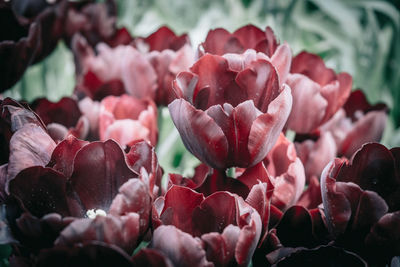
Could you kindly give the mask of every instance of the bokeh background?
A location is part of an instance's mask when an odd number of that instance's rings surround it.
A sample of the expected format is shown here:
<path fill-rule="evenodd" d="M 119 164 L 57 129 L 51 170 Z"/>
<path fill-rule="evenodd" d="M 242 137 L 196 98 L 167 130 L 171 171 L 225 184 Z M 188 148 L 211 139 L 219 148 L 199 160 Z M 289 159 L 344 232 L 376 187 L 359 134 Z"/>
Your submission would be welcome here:
<path fill-rule="evenodd" d="M 147 36 L 162 25 L 167 25 L 177 33 L 188 32 L 194 48 L 203 41 L 209 29 L 223 27 L 231 31 L 250 23 L 263 28 L 271 26 L 281 42 L 288 41 L 295 55 L 303 49 L 321 56 L 328 66 L 339 72 L 345 71 L 353 75 L 354 89 L 359 88 L 363 90 L 371 103 L 384 102 L 391 108 L 390 117 L 382 142 L 389 147 L 400 146 L 400 0 L 379 1 L 375 0 L 238 0 L 119 0 L 118 5 L 118 25 L 127 27 L 133 36 Z M 73 56 L 64 43 L 60 42 L 56 50 L 43 61 L 30 67 L 21 80 L 10 90 L 3 95 L 29 101 L 44 96 L 54 101 L 73 92 L 75 80 Z M 166 173 L 173 171 L 183 173 L 196 165 L 197 160 L 186 151 L 169 117 L 167 108 L 160 111 L 160 145 L 157 150 L 160 161 Z M 164 157 L 168 154 L 173 157 Z"/>

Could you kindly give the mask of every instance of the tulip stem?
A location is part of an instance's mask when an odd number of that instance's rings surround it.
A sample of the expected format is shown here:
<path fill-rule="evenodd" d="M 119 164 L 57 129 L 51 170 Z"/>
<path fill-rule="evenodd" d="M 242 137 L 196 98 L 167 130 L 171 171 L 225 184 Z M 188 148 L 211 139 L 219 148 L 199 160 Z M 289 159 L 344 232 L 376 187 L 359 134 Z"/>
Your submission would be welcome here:
<path fill-rule="evenodd" d="M 236 178 L 236 176 L 235 167 L 230 167 L 232 168 L 227 169 L 226 173 L 227 175 L 228 176 L 232 178 Z"/>

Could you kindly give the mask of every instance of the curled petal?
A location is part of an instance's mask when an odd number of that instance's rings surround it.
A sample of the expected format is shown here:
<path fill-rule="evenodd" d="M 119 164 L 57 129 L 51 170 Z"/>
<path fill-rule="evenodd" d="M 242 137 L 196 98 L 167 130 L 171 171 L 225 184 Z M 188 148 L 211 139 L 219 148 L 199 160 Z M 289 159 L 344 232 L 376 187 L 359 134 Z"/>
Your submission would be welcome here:
<path fill-rule="evenodd" d="M 90 142 L 80 140 L 75 138 L 74 136 L 70 135 L 56 146 L 51 156 L 51 159 L 48 165 L 54 169 L 62 173 L 67 177 L 71 176 L 73 169 L 73 163 L 76 153 L 83 147 Z"/>
<path fill-rule="evenodd" d="M 196 109 L 183 99 L 176 99 L 168 106 L 174 123 L 181 135 L 184 144 L 187 149 L 202 161 L 206 162 L 215 168 L 224 168 L 228 152 L 228 142 L 223 132 L 214 120 L 203 111 Z"/>
<path fill-rule="evenodd" d="M 292 54 L 289 45 L 285 43 L 279 46 L 278 46 L 271 58 L 271 62 L 275 67 L 276 68 L 279 75 L 280 86 L 284 83 L 286 83 L 287 79 L 290 69 L 292 57 Z"/>

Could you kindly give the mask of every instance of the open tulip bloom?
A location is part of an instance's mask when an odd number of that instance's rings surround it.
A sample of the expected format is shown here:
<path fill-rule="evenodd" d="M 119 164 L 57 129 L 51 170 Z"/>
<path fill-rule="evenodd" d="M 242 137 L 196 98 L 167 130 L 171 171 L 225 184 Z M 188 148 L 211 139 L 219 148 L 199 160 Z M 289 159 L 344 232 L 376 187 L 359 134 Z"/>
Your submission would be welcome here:
<path fill-rule="evenodd" d="M 76 69 L 76 86 L 73 95 L 54 102 L 42 97 L 28 104 L 8 98 L 0 99 L 0 243 L 11 248 L 6 256 L 10 266 L 247 266 L 383 266 L 399 260 L 400 246 L 400 148 L 389 149 L 379 143 L 386 123 L 388 110 L 385 104 L 371 105 L 360 90 L 352 92 L 352 76 L 329 69 L 318 55 L 303 52 L 293 57 L 288 42 L 279 43 L 270 27 L 262 30 L 250 24 L 231 33 L 223 28 L 213 29 L 198 47 L 192 48 L 187 34 L 177 35 L 165 25 L 147 37 L 132 37 L 125 28 L 117 28 L 115 24 L 116 4 L 112 0 L 102 3 L 57 1 L 52 4 L 41 5 L 0 2 L 1 22 L 11 22 L 15 35 L 0 35 L 0 71 L 7 65 L 7 75 L 0 79 L 0 92 L 15 83 L 29 65 L 42 59 L 51 51 L 55 40 L 64 39 L 74 54 Z M 184 167 L 165 172 L 160 165 L 167 158 L 177 158 L 172 151 L 157 158 L 155 147 L 162 148 L 168 140 L 163 134 L 167 106 L 184 147 L 201 162 L 183 174 Z M 56 27 L 52 30 L 44 27 L 43 20 L 52 15 Z M 45 31 L 53 32 L 52 41 L 43 46 Z"/>

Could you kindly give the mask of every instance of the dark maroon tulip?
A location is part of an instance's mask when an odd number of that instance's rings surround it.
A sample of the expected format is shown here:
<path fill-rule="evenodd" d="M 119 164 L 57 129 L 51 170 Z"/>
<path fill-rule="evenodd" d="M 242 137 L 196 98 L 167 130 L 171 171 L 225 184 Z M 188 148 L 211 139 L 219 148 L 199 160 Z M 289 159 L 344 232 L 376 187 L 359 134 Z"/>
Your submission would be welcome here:
<path fill-rule="evenodd" d="M 191 72 L 181 72 L 174 82 L 174 88 L 179 98 L 173 101 L 169 106 L 172 119 L 180 134 L 186 148 L 203 162 L 217 169 L 224 169 L 232 166 L 245 167 L 253 166 L 262 160 L 273 146 L 277 139 L 285 123 L 291 107 L 291 99 L 290 88 L 284 85 L 280 88 L 277 72 L 270 62 L 261 58 L 248 62 L 243 61 L 242 70 L 231 70 L 230 61 L 223 57 L 209 54 L 199 59 L 191 68 Z M 239 54 L 236 58 L 240 58 Z"/>
<path fill-rule="evenodd" d="M 234 33 L 230 33 L 223 28 L 219 28 L 209 31 L 205 41 L 199 47 L 198 52 L 201 57 L 206 53 L 221 55 L 232 53 L 240 54 L 245 52 L 246 50 L 251 49 L 264 54 L 269 58 L 271 62 L 276 68 L 279 74 L 281 82 L 285 82 L 287 76 L 289 72 L 292 56 L 289 46 L 285 43 L 280 46 L 271 28 L 267 27 L 265 32 L 253 25 L 247 25 L 237 29 Z"/>
<path fill-rule="evenodd" d="M 396 211 L 400 210 L 400 185 L 399 162 L 400 155 L 399 148 L 388 149 L 383 145 L 375 143 L 371 143 L 363 146 L 354 156 L 350 164 L 344 164 L 339 170 L 337 180 L 341 182 L 351 182 L 357 184 L 364 190 L 369 190 L 378 193 L 386 202 L 389 207 L 389 211 Z"/>
<path fill-rule="evenodd" d="M 97 56 L 82 35 L 76 34 L 72 41 L 72 47 L 77 65 L 77 90 L 84 93 L 90 97 L 98 99 L 110 93 L 119 95 L 124 92 L 138 98 L 154 98 L 157 87 L 157 74 L 148 59 L 131 45 L 122 45 L 112 48 L 102 43 L 96 46 Z"/>
<path fill-rule="evenodd" d="M 395 255 L 400 255 L 400 231 L 399 227 L 400 223 L 400 210 L 395 212 L 386 214 L 380 218 L 380 219 L 372 228 L 370 232 L 367 236 L 365 240 L 367 246 L 369 246 L 371 251 L 382 257 L 389 259 Z"/>
<path fill-rule="evenodd" d="M 131 267 L 133 265 L 129 255 L 115 245 L 108 245 L 98 242 L 87 242 L 82 245 L 77 245 L 70 247 L 57 247 L 44 250 L 38 256 L 35 266 L 42 267 L 58 266 L 62 267 L 73 266 L 107 267 L 112 266 Z"/>
<path fill-rule="evenodd" d="M 117 3 L 113 0 L 108 0 L 103 3 L 95 3 L 92 1 L 86 1 L 86 3 L 70 3 L 70 7 L 67 12 L 66 19 L 64 39 L 69 44 L 74 34 L 78 33 L 84 36 L 91 46 L 94 47 L 101 42 L 105 43 L 113 47 L 120 45 L 128 45 L 133 39 L 126 28 L 116 28 L 117 14 Z"/>
<path fill-rule="evenodd" d="M 308 248 L 312 248 L 318 245 L 326 244 L 330 241 L 328 238 L 328 232 L 325 225 L 323 215 L 319 209 L 307 210 L 306 208 L 299 206 L 292 206 L 282 214 L 277 214 L 275 211 L 275 206 L 271 205 L 270 210 L 269 230 L 259 245 L 253 258 L 253 264 L 257 265 L 266 265 L 275 263 L 283 257 L 290 254 L 294 250 Z"/>
<path fill-rule="evenodd" d="M 258 212 L 245 202 L 242 198 L 224 191 L 217 192 L 206 198 L 202 195 L 188 188 L 173 185 L 164 196 L 156 199 L 153 209 L 153 225 L 156 229 L 153 234 L 152 247 L 162 251 L 177 267 L 192 263 L 198 266 L 212 266 L 211 262 L 220 266 L 227 266 L 231 264 L 237 264 L 241 266 L 247 266 L 257 245 L 261 232 L 261 221 Z M 223 247 L 227 248 L 224 252 L 220 253 Z"/>
<path fill-rule="evenodd" d="M 136 254 L 132 257 L 132 261 L 134 266 L 139 266 L 137 267 L 146 266 L 150 266 L 169 267 L 173 267 L 173 265 L 171 262 L 164 254 L 157 250 L 147 248 L 143 248 L 145 249 L 142 249 Z"/>
<path fill-rule="evenodd" d="M 361 189 L 358 185 L 353 183 L 339 182 L 338 177 L 342 167 L 345 163 L 342 160 L 338 159 L 326 166 L 321 177 L 321 190 L 324 209 L 327 225 L 330 232 L 334 238 L 344 234 L 348 229 L 352 229 L 352 232 L 361 231 L 365 234 L 369 231 L 370 227 L 375 223 L 388 211 L 388 207 L 384 200 L 375 192 Z"/>
<path fill-rule="evenodd" d="M 147 59 L 152 65 L 157 75 L 157 88 L 155 98 L 155 102 L 159 105 L 167 105 L 175 99 L 172 87 L 172 83 L 176 76 L 181 71 L 188 70 L 190 66 L 194 63 L 194 52 L 191 47 L 189 37 L 185 34 L 178 36 L 171 30 L 167 27 L 163 26 L 146 38 L 136 38 L 134 43 L 136 48 L 143 53 L 144 53 Z"/>
<path fill-rule="evenodd" d="M 113 96 L 109 96 L 103 99 L 100 104 L 100 108 L 98 120 L 99 126 L 99 132 L 100 140 L 114 139 L 116 141 L 122 146 L 128 145 L 137 140 L 145 140 L 150 142 L 154 146 L 156 145 L 158 133 L 157 122 L 157 109 L 153 101 L 148 99 L 137 99 L 131 96 L 125 94 L 119 97 Z"/>
<path fill-rule="evenodd" d="M 31 25 L 19 22 L 11 8 L 4 3 L 0 3 L 0 26 L 2 30 L 0 32 L 0 60 L 2 63 L 0 66 L 0 71 L 2 74 L 0 80 L 0 93 L 11 87 L 20 79 L 28 66 L 32 63 L 37 52 L 41 45 L 40 42 L 41 27 L 36 23 L 32 23 Z"/>
<path fill-rule="evenodd" d="M 352 86 L 352 77 L 346 73 L 335 74 L 333 70 L 326 67 L 322 59 L 317 55 L 305 52 L 302 52 L 293 58 L 290 74 L 285 82 L 291 87 L 293 96 L 293 107 L 287 123 L 288 128 L 298 133 L 309 133 L 316 129 L 331 118 L 345 103 L 350 94 Z"/>
<path fill-rule="evenodd" d="M 246 198 L 249 192 L 249 188 L 243 183 L 240 180 L 227 176 L 225 172 L 221 172 L 217 170 L 211 168 L 204 164 L 201 164 L 195 168 L 195 175 L 191 178 L 185 178 L 180 175 L 176 174 L 169 174 L 168 187 L 170 187 L 174 185 L 178 185 L 187 187 L 205 195 L 208 196 L 218 191 L 227 191 L 238 195 L 244 198 Z"/>
<path fill-rule="evenodd" d="M 145 182 L 149 189 L 149 193 L 154 199 L 164 193 L 164 189 L 161 184 L 162 174 L 163 176 L 163 170 L 158 162 L 157 156 L 155 152 L 155 148 L 151 146 L 148 142 L 142 141 L 136 141 L 131 144 L 130 150 L 127 155 L 127 163 L 130 168 L 141 175 L 143 179 L 141 179 Z"/>
<path fill-rule="evenodd" d="M 151 209 L 152 193 L 157 192 L 156 187 L 160 188 L 161 174 L 154 152 L 146 142 L 138 142 L 133 145 L 127 156 L 118 144 L 113 141 L 87 143 L 70 136 L 55 148 L 48 167 L 35 166 L 22 170 L 10 183 L 9 189 L 11 198 L 7 207 L 7 218 L 14 233 L 22 244 L 32 248 L 49 247 L 60 234 L 55 244 L 61 246 L 66 245 L 70 246 L 90 240 L 117 245 L 131 253 L 148 229 Z M 41 236 L 47 236 L 41 241 L 36 241 Z M 48 217 L 58 220 L 44 220 Z M 140 173 L 134 169 L 139 169 Z"/>
<path fill-rule="evenodd" d="M 341 248 L 328 245 L 326 246 L 321 246 L 314 248 L 310 249 L 299 247 L 301 248 L 290 248 L 285 251 L 282 249 L 278 251 L 272 253 L 267 256 L 271 263 L 275 263 L 271 266 L 281 267 L 282 266 L 322 266 L 328 264 L 331 266 L 351 266 L 364 267 L 368 266 L 366 262 L 360 257 L 356 254 L 345 250 Z"/>
<path fill-rule="evenodd" d="M 369 104 L 365 96 L 362 91 L 359 90 L 352 92 L 344 107 L 336 113 L 331 120 L 320 127 L 320 131 L 323 132 L 327 131 L 331 132 L 338 149 L 337 153 L 346 157 L 349 158 L 365 143 L 370 142 L 379 142 L 384 131 L 387 119 L 387 106 L 381 103 L 373 106 Z"/>
<path fill-rule="evenodd" d="M 389 150 L 381 144 L 371 143 L 363 146 L 353 157 L 351 164 L 344 160 L 337 159 L 326 167 L 321 178 L 321 190 L 324 210 L 329 231 L 337 244 L 357 252 L 361 255 L 372 265 L 381 265 L 388 264 L 391 258 L 398 253 L 398 247 L 391 245 L 397 242 L 399 235 L 398 227 L 394 227 L 398 222 L 397 214 L 400 208 L 399 204 L 400 194 L 399 186 L 400 182 L 398 168 L 398 148 Z"/>
<path fill-rule="evenodd" d="M 31 105 L 33 109 L 40 117 L 47 126 L 50 136 L 56 141 L 60 141 L 67 137 L 70 133 L 71 134 L 80 139 L 84 139 L 88 136 L 89 130 L 89 122 L 87 118 L 83 116 L 79 108 L 78 103 L 75 99 L 68 97 L 64 97 L 57 102 L 51 102 L 45 98 L 36 99 Z"/>
<path fill-rule="evenodd" d="M 2 1 L 0 5 L 1 18 L 0 23 L 3 29 L 0 34 L 0 61 L 7 64 L 1 64 L 6 67 L 0 69 L 3 75 L 0 81 L 0 90 L 3 91 L 9 88 L 17 82 L 29 65 L 40 61 L 52 52 L 56 46 L 63 33 L 63 28 L 68 1 L 62 0 L 55 3 L 49 3 L 45 1 L 40 1 L 16 0 L 9 3 Z"/>

